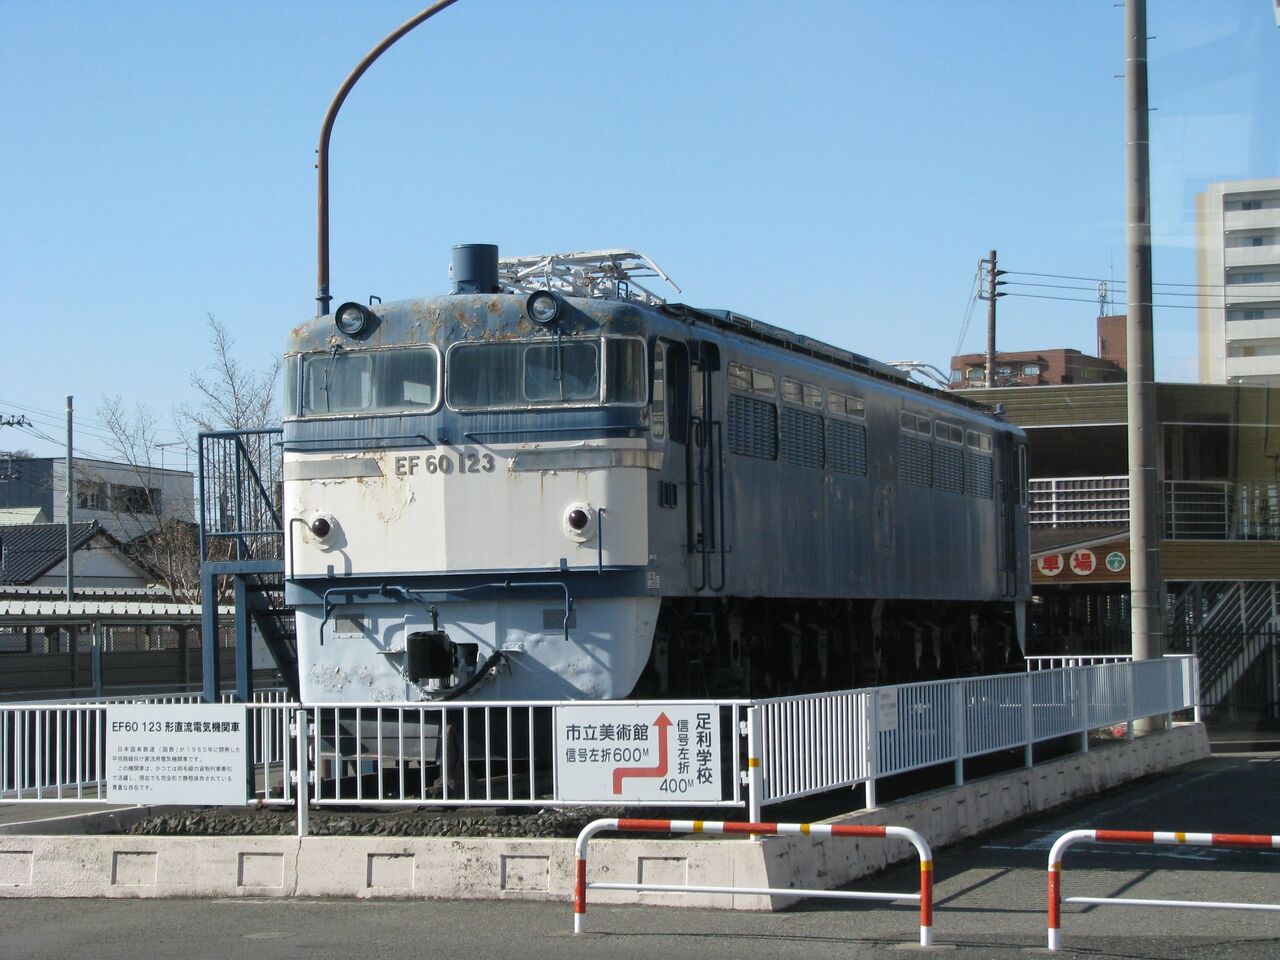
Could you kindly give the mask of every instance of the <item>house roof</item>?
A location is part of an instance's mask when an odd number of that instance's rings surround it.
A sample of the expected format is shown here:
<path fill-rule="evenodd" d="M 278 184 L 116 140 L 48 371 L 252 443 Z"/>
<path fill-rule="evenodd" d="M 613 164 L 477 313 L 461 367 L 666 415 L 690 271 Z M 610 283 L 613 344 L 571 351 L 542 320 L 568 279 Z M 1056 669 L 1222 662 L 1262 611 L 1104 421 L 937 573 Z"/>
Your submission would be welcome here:
<path fill-rule="evenodd" d="M 10 524 L 0 527 L 0 582 L 21 584 L 32 582 L 66 558 L 66 525 L 59 523 L 35 523 L 31 524 Z M 102 530 L 97 521 L 72 524 L 72 550 L 77 551 L 96 536 L 106 537 L 113 544 L 118 543 Z"/>

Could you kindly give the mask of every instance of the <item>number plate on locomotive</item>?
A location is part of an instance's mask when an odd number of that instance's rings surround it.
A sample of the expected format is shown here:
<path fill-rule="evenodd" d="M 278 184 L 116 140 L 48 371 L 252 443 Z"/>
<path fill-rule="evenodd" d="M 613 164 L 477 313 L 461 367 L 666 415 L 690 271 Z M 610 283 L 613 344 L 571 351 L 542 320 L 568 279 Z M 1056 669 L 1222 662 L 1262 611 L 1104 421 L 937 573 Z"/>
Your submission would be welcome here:
<path fill-rule="evenodd" d="M 491 454 L 467 450 L 420 455 L 401 455 L 394 457 L 394 471 L 396 476 L 407 476 L 421 474 L 436 475 L 493 473 L 496 467 L 495 457 Z"/>

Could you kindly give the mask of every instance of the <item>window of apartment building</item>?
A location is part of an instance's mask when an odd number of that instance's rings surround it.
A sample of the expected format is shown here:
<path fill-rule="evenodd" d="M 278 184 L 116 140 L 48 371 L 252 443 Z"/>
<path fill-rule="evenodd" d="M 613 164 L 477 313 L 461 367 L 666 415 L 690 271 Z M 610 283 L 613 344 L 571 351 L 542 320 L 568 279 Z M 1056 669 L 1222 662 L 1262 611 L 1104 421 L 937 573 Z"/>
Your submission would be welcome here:
<path fill-rule="evenodd" d="M 109 509 L 107 488 L 107 484 L 101 481 L 83 480 L 77 480 L 74 484 L 78 509 L 95 510 L 104 510 Z"/>
<path fill-rule="evenodd" d="M 1038 377 L 1042 371 L 1038 364 L 1024 364 L 1022 367 L 1022 375 L 1030 377 Z"/>
<path fill-rule="evenodd" d="M 112 484 L 110 490 L 111 508 L 121 513 L 132 514 L 160 513 L 160 490 L 153 488 L 146 488 L 130 485 Z"/>

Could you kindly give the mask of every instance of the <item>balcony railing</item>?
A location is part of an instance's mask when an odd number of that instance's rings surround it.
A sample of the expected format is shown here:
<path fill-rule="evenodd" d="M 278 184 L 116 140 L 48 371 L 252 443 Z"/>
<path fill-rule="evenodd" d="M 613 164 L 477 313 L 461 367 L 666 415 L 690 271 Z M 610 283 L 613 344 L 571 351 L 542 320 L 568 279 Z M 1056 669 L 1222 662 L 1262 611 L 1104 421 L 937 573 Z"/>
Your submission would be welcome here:
<path fill-rule="evenodd" d="M 1280 540 L 1280 484 L 1260 481 L 1199 481 L 1176 480 L 1164 482 L 1163 510 L 1165 538 L 1191 540 Z M 1030 523 L 1040 527 L 1067 527 L 1107 524 L 1127 524 L 1129 520 L 1129 496 L 1127 475 L 1034 479 L 1030 481 Z"/>

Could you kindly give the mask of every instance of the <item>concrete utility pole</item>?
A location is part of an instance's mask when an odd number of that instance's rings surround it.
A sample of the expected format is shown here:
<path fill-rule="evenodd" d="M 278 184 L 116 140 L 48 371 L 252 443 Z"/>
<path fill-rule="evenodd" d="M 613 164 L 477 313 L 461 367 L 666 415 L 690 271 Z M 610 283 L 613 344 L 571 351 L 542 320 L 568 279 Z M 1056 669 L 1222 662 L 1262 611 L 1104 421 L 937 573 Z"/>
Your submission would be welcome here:
<path fill-rule="evenodd" d="M 66 465 L 65 469 L 66 559 L 66 599 L 69 603 L 74 600 L 73 520 L 74 496 L 73 446 L 73 396 L 66 396 Z M 74 654 L 74 634 L 72 642 Z"/>
<path fill-rule="evenodd" d="M 1160 568 L 1160 483 L 1157 471 L 1152 310 L 1152 290 L 1146 11 L 1146 0 L 1125 0 L 1126 55 L 1125 88 L 1126 114 L 1127 237 L 1127 341 L 1128 363 L 1127 400 L 1130 522 L 1130 549 L 1132 652 L 1135 661 L 1163 657 L 1164 592 Z"/>
<path fill-rule="evenodd" d="M 997 279 L 999 272 L 997 268 L 997 251 L 991 249 L 986 265 L 988 269 L 988 281 L 986 297 L 988 305 L 987 341 L 985 371 L 985 388 L 990 389 L 996 385 L 996 304 L 999 294 L 997 290 Z"/>

